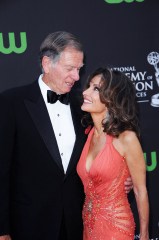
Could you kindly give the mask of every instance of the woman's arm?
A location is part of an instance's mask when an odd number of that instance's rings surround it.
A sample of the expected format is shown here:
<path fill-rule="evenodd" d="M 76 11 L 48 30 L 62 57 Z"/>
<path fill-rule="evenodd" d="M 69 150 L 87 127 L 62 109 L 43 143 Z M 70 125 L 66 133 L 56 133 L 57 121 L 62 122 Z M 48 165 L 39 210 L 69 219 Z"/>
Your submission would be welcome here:
<path fill-rule="evenodd" d="M 135 133 L 131 131 L 126 131 L 121 135 L 120 139 L 122 143 L 123 153 L 127 163 L 129 169 L 133 184 L 133 188 L 137 204 L 138 214 L 139 212 L 140 232 L 140 240 L 148 240 L 149 238 L 148 230 L 149 216 L 149 209 L 148 196 L 146 186 L 146 166 L 144 158 L 142 149 L 138 139 Z"/>

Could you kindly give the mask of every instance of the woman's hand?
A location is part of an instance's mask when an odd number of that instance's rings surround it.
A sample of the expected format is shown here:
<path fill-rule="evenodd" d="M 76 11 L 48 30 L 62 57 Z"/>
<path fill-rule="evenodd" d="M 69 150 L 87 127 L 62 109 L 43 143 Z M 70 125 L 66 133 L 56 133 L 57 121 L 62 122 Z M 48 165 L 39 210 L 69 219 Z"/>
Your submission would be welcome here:
<path fill-rule="evenodd" d="M 3 235 L 5 236 L 0 236 L 0 240 L 11 240 L 11 237 L 8 235 Z"/>

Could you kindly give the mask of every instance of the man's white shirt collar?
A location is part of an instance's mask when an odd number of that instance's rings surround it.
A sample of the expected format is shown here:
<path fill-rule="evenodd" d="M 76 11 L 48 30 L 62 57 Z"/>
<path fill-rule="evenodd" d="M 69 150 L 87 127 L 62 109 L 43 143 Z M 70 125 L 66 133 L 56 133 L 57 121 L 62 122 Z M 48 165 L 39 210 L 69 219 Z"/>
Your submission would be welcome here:
<path fill-rule="evenodd" d="M 40 75 L 38 80 L 40 89 L 47 108 L 48 112 L 51 122 L 55 135 L 57 142 L 59 150 L 60 155 L 62 160 L 64 171 L 66 174 L 67 169 L 72 153 L 76 137 L 75 134 L 70 107 L 70 105 L 67 105 L 63 104 L 59 101 L 53 104 L 48 103 L 47 100 L 47 90 L 52 90 L 43 82 L 42 77 L 44 75 Z"/>

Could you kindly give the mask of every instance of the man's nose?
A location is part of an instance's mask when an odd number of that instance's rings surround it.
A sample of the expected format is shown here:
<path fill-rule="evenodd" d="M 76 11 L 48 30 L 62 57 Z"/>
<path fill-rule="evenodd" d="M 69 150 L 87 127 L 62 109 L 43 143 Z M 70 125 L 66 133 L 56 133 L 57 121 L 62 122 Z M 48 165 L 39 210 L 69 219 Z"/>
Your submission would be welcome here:
<path fill-rule="evenodd" d="M 79 70 L 77 69 L 73 69 L 72 74 L 74 80 L 77 81 L 78 81 L 80 77 L 79 74 Z"/>

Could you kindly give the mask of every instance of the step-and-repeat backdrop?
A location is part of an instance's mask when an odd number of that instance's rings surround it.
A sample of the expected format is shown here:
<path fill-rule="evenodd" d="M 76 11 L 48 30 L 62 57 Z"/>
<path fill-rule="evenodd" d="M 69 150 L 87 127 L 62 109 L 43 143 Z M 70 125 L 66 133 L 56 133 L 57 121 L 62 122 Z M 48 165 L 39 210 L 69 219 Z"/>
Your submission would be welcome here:
<path fill-rule="evenodd" d="M 136 94 L 140 110 L 140 115 L 142 139 L 142 145 L 147 166 L 147 184 L 150 202 L 150 239 L 155 240 L 159 239 L 159 168 L 158 164 L 159 160 L 159 0 L 64 0 L 47 0 L 43 1 L 31 0 L 0 0 L 0 92 L 10 88 L 31 83 L 39 76 L 40 72 L 38 57 L 39 48 L 40 44 L 45 37 L 49 33 L 60 30 L 70 31 L 79 37 L 84 45 L 86 57 L 84 70 L 81 74 L 81 82 L 76 85 L 81 88 L 87 76 L 92 71 L 97 67 L 104 65 L 115 68 L 129 75 L 136 87 Z M 139 239 L 139 226 L 136 206 L 133 194 L 129 196 L 137 225 L 135 239 Z"/>

